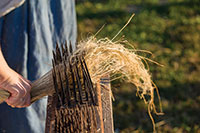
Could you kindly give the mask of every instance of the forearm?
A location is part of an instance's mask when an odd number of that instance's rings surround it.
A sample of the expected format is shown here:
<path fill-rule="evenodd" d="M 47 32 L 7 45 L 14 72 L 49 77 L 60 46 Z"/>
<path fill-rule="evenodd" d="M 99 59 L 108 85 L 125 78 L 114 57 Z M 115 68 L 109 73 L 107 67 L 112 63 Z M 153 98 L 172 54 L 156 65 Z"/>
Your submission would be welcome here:
<path fill-rule="evenodd" d="M 6 80 L 6 78 L 8 74 L 7 73 L 9 69 L 10 71 L 10 69 L 8 65 L 5 60 L 1 50 L 1 46 L 0 48 L 0 82 L 4 80 Z"/>
<path fill-rule="evenodd" d="M 0 47 L 0 89 L 3 89 L 8 91 L 9 93 L 10 91 L 11 96 L 6 100 L 7 104 L 13 107 L 25 107 L 30 105 L 30 96 L 31 84 L 28 80 L 24 78 L 9 67 L 5 60 Z"/>
<path fill-rule="evenodd" d="M 0 5 L 0 17 L 1 17 L 7 14 L 16 8 L 23 4 L 25 0 L 1 0 Z"/>

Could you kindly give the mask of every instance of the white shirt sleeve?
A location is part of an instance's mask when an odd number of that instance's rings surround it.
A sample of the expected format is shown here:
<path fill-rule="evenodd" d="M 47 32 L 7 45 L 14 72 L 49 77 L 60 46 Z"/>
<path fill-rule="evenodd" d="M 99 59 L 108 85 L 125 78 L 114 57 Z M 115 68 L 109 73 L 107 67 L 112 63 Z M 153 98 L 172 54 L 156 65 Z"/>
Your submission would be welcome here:
<path fill-rule="evenodd" d="M 0 0 L 0 17 L 1 17 L 7 14 L 16 8 L 23 4 L 25 0 Z"/>

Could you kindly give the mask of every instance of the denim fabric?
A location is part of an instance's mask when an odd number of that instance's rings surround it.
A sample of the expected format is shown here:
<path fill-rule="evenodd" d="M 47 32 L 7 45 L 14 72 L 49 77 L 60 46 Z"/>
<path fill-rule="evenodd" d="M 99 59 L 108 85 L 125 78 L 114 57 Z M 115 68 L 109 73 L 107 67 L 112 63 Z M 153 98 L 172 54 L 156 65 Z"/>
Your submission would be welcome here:
<path fill-rule="evenodd" d="M 50 70 L 51 68 L 52 51 L 55 47 L 57 41 L 60 44 L 66 41 L 71 41 L 73 45 L 73 48 L 75 48 L 76 35 L 76 22 L 75 5 L 74 0 L 27 0 L 22 6 L 16 9 L 4 17 L 0 18 L 0 42 L 3 54 L 9 66 L 22 75 L 32 81 L 36 80 Z M 31 107 L 20 109 L 14 109 L 8 106 L 5 103 L 0 105 L 0 132 L 11 133 L 43 133 L 45 129 L 46 112 L 46 108 L 47 98 L 43 98 L 30 106 Z"/>

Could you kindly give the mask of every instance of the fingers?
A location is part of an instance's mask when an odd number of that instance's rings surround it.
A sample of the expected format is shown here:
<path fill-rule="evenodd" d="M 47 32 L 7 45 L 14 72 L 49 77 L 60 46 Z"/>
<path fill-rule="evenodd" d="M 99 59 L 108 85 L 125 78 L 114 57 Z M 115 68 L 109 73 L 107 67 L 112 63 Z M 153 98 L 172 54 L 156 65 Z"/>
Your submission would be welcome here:
<path fill-rule="evenodd" d="M 30 104 L 30 92 L 31 88 L 30 84 L 25 81 L 26 80 L 21 80 L 21 82 L 16 85 L 12 86 L 13 87 L 6 89 L 10 91 L 11 95 L 6 101 L 6 103 L 12 107 L 16 107 L 20 108 L 29 106 Z"/>
<path fill-rule="evenodd" d="M 21 98 L 11 97 L 10 98 L 6 100 L 7 104 L 11 106 L 12 107 L 22 108 L 23 107 L 28 107 L 30 104 L 30 94 L 26 93 L 28 94 L 26 96 Z"/>
<path fill-rule="evenodd" d="M 24 100 L 26 99 L 22 98 L 21 99 L 14 97 L 10 97 L 10 98 L 6 100 L 7 104 L 11 106 L 12 107 L 18 107 L 23 105 L 24 104 Z"/>
<path fill-rule="evenodd" d="M 20 78 L 21 82 L 21 84 L 20 84 L 22 87 L 26 92 L 30 92 L 31 90 L 31 82 L 28 80 L 24 80 L 23 82 Z"/>
<path fill-rule="evenodd" d="M 29 80 L 22 77 L 22 78 L 19 79 L 21 83 L 25 88 L 29 89 L 30 92 L 31 86 L 30 88 L 31 84 L 31 80 L 30 82 Z"/>
<path fill-rule="evenodd" d="M 20 75 L 11 69 L 7 69 L 10 70 L 5 74 L 0 83 L 0 88 L 1 88 L 10 92 L 11 96 L 6 100 L 7 104 L 13 107 L 26 107 L 30 105 L 30 98 L 31 82 Z"/>
<path fill-rule="evenodd" d="M 14 105 L 15 107 L 19 108 L 28 107 L 30 104 L 30 95 L 29 94 L 27 95 L 23 98 L 20 99 L 18 103 Z"/>

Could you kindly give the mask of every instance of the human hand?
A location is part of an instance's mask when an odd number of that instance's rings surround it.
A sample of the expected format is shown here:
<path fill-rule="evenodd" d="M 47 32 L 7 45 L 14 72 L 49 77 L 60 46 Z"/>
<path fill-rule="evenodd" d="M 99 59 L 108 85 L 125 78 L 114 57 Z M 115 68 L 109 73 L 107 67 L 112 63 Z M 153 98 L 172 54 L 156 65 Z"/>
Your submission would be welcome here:
<path fill-rule="evenodd" d="M 9 68 L 7 70 L 6 68 L 4 75 L 2 80 L 1 78 L 0 84 L 0 88 L 6 90 L 11 94 L 10 96 L 5 102 L 12 107 L 23 108 L 21 107 L 26 107 L 30 105 L 30 98 L 31 82 L 26 79 L 17 73 L 13 70 Z"/>

